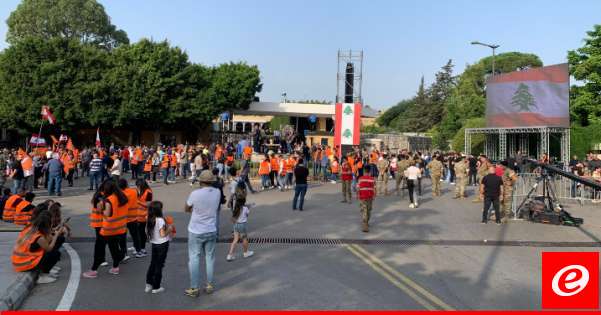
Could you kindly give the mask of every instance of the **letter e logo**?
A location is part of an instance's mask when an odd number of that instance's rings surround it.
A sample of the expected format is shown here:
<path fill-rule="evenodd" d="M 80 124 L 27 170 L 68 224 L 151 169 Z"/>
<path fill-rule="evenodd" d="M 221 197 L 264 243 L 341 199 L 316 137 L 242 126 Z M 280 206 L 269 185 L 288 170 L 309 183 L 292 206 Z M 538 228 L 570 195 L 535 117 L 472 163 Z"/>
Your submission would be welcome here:
<path fill-rule="evenodd" d="M 542 308 L 547 309 L 599 309 L 599 252 L 542 252 Z"/>

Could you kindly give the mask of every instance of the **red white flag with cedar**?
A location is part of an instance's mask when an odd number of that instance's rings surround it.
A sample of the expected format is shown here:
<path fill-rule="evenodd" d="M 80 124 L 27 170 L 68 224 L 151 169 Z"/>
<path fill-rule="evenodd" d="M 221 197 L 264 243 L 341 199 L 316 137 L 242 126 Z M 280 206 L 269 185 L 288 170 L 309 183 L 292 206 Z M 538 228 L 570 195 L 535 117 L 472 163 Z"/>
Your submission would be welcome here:
<path fill-rule="evenodd" d="M 45 105 L 43 107 L 42 105 L 41 114 L 43 119 L 48 120 L 49 124 L 53 124 L 57 121 L 50 110 L 49 106 Z"/>
<path fill-rule="evenodd" d="M 99 132 L 99 127 L 97 130 L 96 137 L 96 141 L 95 143 L 96 147 L 100 147 L 101 145 L 100 137 Z"/>

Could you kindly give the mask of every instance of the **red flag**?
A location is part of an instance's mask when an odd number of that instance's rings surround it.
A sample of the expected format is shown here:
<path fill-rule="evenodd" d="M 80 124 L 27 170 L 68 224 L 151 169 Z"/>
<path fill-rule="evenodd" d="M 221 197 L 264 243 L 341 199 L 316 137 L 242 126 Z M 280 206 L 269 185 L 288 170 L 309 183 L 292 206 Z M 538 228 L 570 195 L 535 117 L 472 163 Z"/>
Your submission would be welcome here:
<path fill-rule="evenodd" d="M 45 105 L 43 106 L 42 107 L 41 112 L 42 118 L 48 120 L 49 124 L 53 124 L 57 121 L 50 110 L 49 106 Z"/>
<path fill-rule="evenodd" d="M 100 147 L 101 145 L 100 137 L 99 132 L 99 128 L 97 129 L 96 138 L 96 143 L 95 141 L 96 147 Z"/>

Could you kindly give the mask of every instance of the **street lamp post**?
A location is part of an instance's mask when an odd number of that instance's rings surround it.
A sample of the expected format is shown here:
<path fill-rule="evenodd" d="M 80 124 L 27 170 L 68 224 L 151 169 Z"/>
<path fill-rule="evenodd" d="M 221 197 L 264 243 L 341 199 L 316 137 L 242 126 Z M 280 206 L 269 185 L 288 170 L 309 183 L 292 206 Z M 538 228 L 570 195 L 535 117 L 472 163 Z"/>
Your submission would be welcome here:
<path fill-rule="evenodd" d="M 492 44 L 488 44 L 477 41 L 472 41 L 471 44 L 474 45 L 479 45 L 491 48 L 492 50 L 492 74 L 494 77 L 495 73 L 495 52 L 496 48 L 500 47 L 500 45 Z"/>

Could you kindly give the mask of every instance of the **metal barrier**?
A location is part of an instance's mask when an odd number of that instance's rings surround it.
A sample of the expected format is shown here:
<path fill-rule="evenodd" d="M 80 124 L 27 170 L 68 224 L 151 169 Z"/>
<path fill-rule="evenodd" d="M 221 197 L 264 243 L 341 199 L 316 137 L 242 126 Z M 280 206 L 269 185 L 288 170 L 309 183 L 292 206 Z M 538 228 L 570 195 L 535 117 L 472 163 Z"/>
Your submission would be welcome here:
<path fill-rule="evenodd" d="M 560 202 L 565 203 L 578 203 L 582 206 L 588 203 L 596 203 L 601 202 L 601 191 L 582 185 L 574 181 L 559 175 L 550 175 L 549 178 L 550 179 L 549 183 Z M 517 214 L 517 208 L 521 204 L 535 184 L 540 176 L 538 173 L 522 173 L 518 175 L 518 181 L 514 186 L 512 200 L 512 211 Z M 542 194 L 542 185 L 538 185 L 533 195 L 534 196 Z"/>

